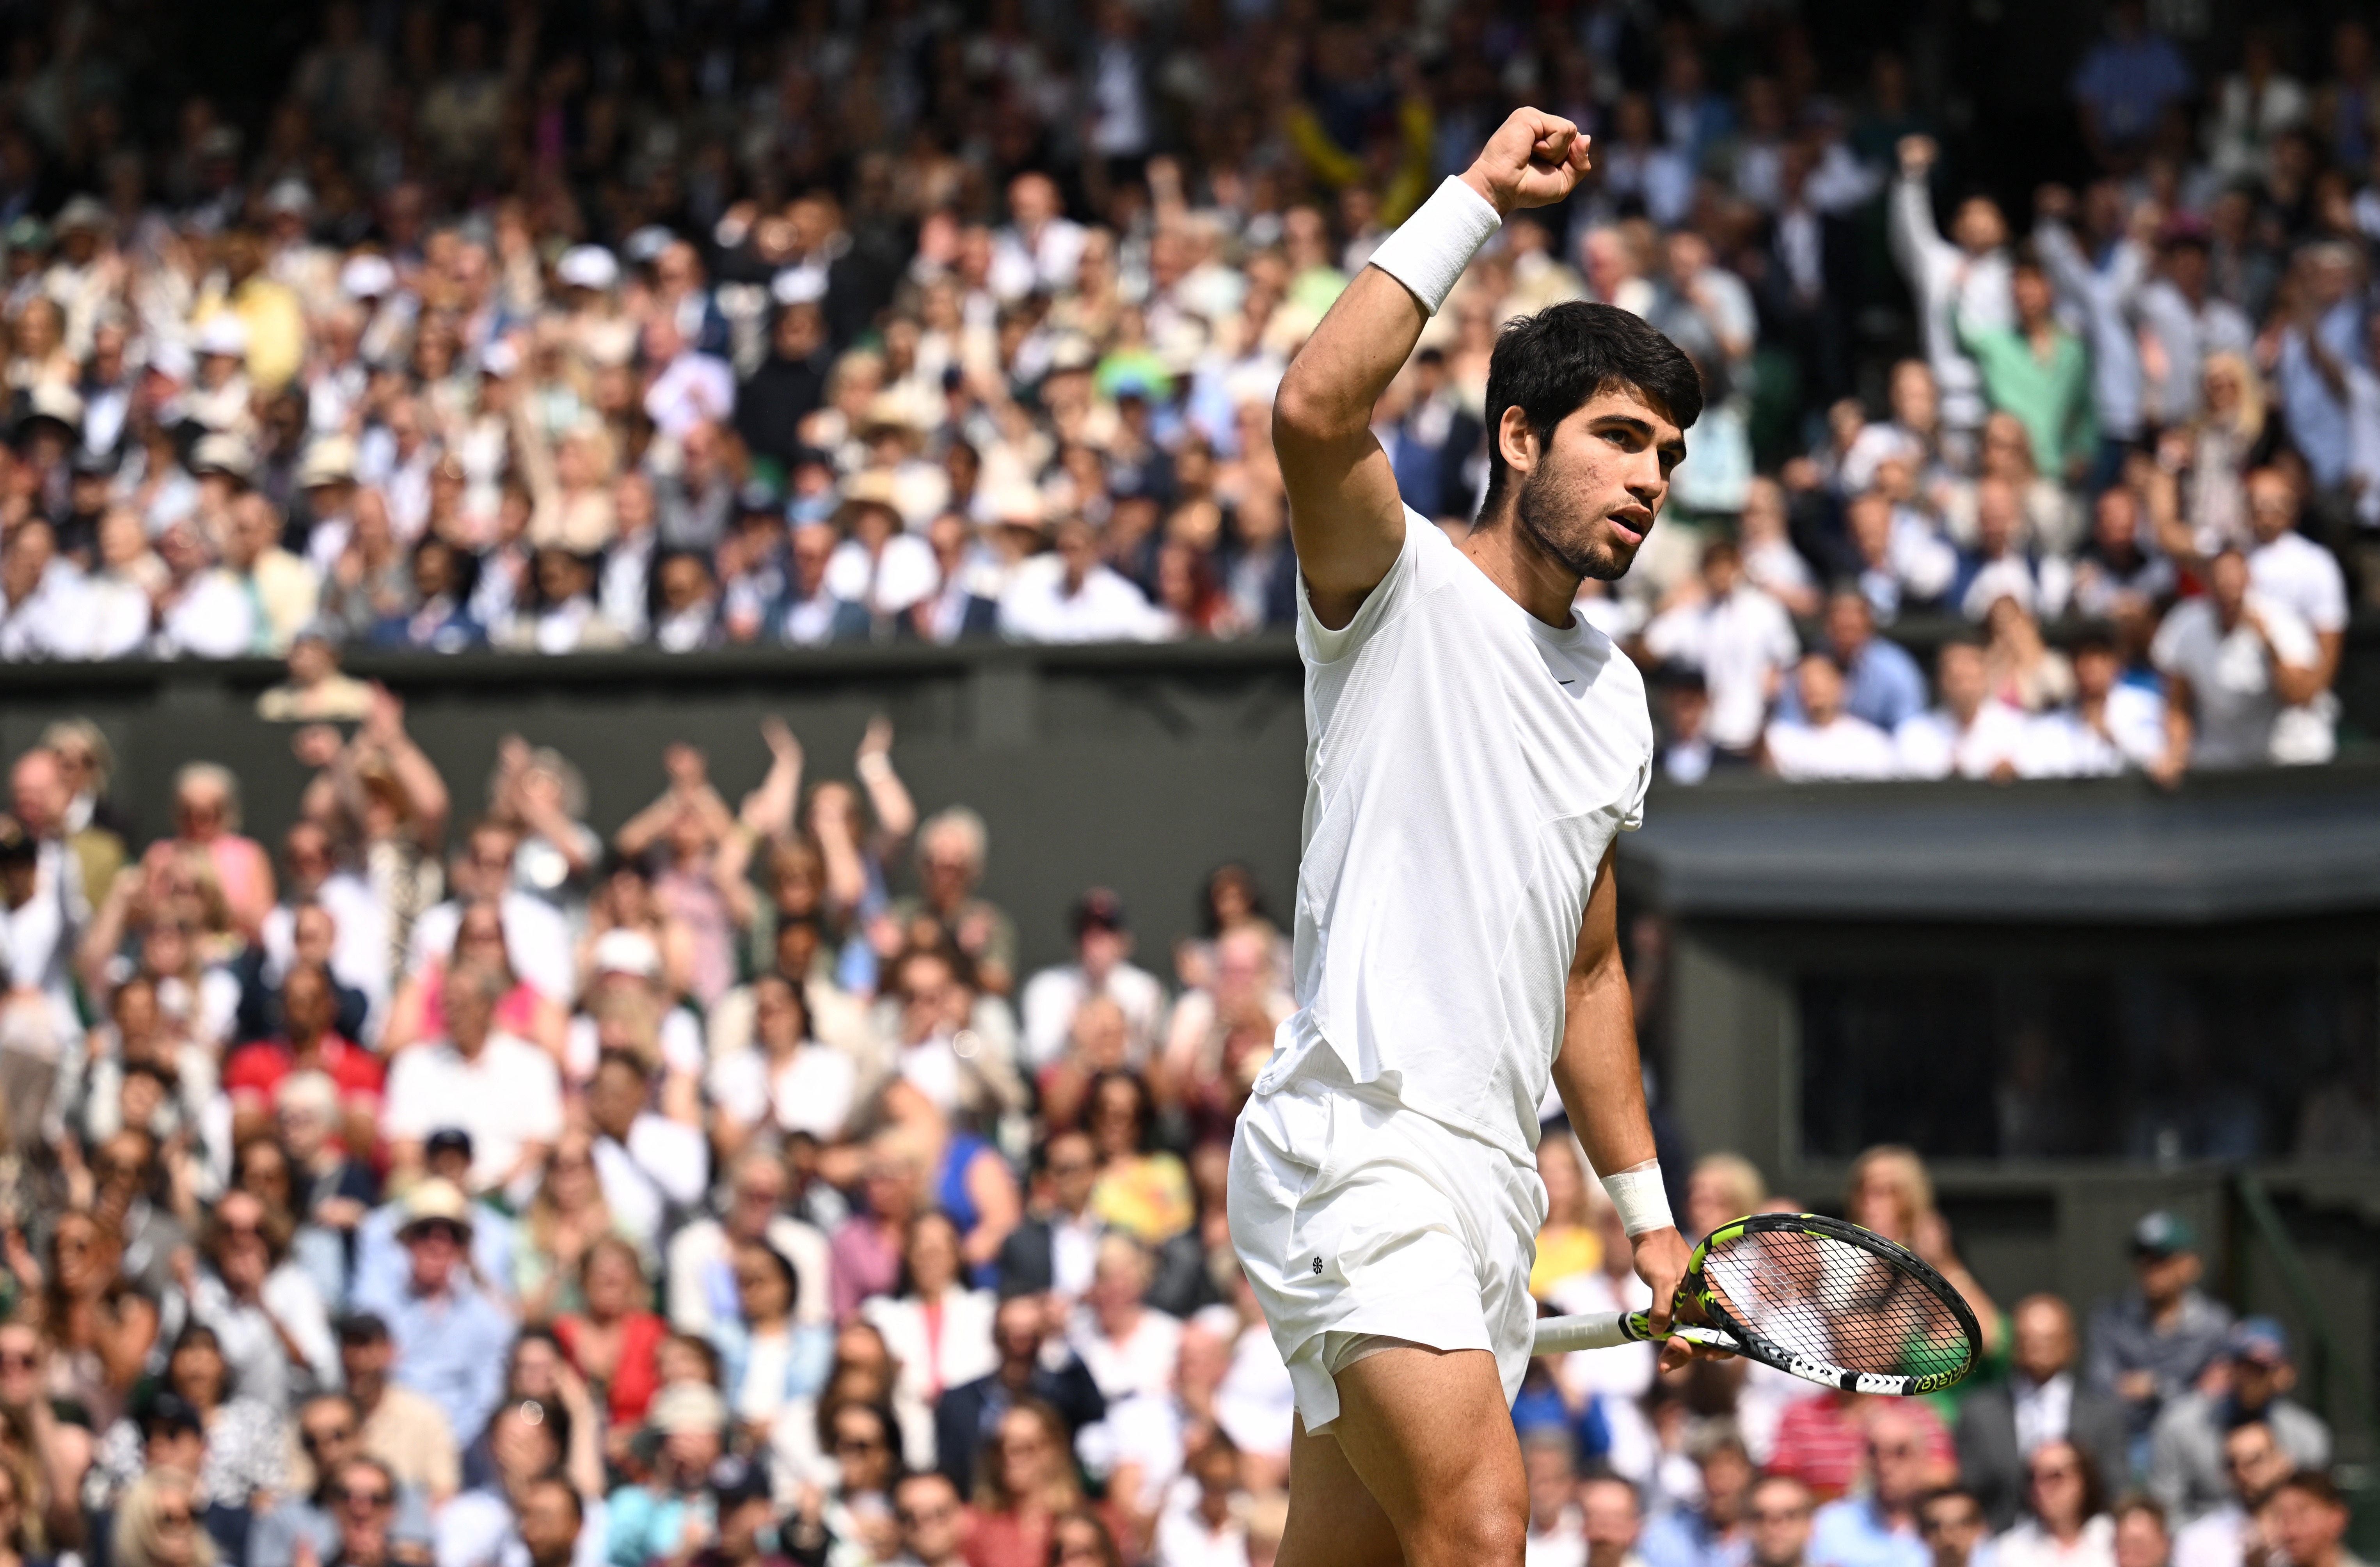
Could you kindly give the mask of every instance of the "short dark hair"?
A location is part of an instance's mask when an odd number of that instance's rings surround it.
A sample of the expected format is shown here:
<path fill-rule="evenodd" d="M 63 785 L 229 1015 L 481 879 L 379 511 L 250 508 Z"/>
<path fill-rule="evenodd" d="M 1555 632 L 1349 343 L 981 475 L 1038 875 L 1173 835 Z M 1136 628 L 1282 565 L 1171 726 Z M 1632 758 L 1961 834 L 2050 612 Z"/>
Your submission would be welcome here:
<path fill-rule="evenodd" d="M 2348 1505 L 2342 1491 L 2330 1475 L 2320 1469 L 2300 1468 L 2276 1487 L 2276 1491 L 2294 1490 L 2309 1498 L 2324 1508 L 2334 1511 L 2345 1509 Z"/>
<path fill-rule="evenodd" d="M 1615 388 L 1632 389 L 1685 430 L 1696 421 L 1705 403 L 1701 378 L 1691 359 L 1668 337 L 1631 311 L 1597 302 L 1571 300 L 1512 321 L 1500 331 L 1490 358 L 1485 408 L 1490 471 L 1483 511 L 1498 505 L 1509 473 L 1497 437 L 1505 410 L 1517 406 L 1541 441 L 1560 421 L 1599 393 Z"/>

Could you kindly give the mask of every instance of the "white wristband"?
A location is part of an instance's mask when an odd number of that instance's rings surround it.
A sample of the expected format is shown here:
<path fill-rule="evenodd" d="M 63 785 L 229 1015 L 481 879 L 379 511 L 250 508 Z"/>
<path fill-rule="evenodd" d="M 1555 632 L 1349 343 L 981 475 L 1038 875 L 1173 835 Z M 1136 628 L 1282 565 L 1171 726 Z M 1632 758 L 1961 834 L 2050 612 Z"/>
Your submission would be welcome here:
<path fill-rule="evenodd" d="M 1622 1220 L 1625 1232 L 1630 1237 L 1674 1225 L 1658 1160 L 1650 1160 L 1626 1171 L 1601 1178 L 1601 1184 Z"/>
<path fill-rule="evenodd" d="M 1430 199 L 1374 250 L 1368 262 L 1400 281 L 1434 317 L 1476 250 L 1500 228 L 1501 219 L 1493 206 L 1460 177 L 1448 176 Z"/>

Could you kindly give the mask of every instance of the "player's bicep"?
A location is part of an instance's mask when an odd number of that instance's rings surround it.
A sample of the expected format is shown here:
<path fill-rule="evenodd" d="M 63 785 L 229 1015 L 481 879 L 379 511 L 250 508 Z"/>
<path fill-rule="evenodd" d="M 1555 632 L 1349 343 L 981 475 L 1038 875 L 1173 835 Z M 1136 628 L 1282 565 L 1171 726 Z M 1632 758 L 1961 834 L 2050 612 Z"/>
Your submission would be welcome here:
<path fill-rule="evenodd" d="M 1402 504 L 1388 456 L 1367 428 L 1350 438 L 1326 442 L 1275 438 L 1287 495 L 1293 548 L 1316 615 L 1327 628 L 1341 629 L 1351 622 L 1366 595 L 1387 576 L 1403 547 L 1405 529 Z"/>

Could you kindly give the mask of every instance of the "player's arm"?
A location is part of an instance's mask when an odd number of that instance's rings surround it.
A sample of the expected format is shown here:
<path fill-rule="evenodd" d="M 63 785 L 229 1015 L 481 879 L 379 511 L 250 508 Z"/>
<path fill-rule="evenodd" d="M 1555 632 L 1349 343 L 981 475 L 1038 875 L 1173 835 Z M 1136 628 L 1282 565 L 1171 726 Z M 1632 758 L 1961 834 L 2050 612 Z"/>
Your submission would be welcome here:
<path fill-rule="evenodd" d="M 1566 988 L 1567 1006 L 1563 1043 L 1553 1067 L 1554 1081 L 1576 1136 L 1632 1230 L 1635 1270 L 1654 1293 L 1649 1314 L 1656 1332 L 1667 1330 L 1673 1299 L 1691 1252 L 1675 1225 L 1660 1193 L 1656 1148 L 1644 1092 L 1631 991 L 1619 950 L 1613 854 L 1608 849 L 1592 888 Z M 1688 1357 L 1685 1343 L 1665 1345 L 1664 1362 L 1681 1364 Z"/>
<path fill-rule="evenodd" d="M 1587 140 L 1566 119 L 1524 107 L 1509 116 L 1459 182 L 1468 189 L 1443 188 L 1393 236 L 1339 298 L 1291 364 L 1275 396 L 1273 439 L 1289 500 L 1292 540 L 1315 612 L 1326 626 L 1343 627 L 1395 562 L 1405 537 L 1402 509 L 1390 463 L 1369 430 L 1374 407 L 1412 352 L 1423 327 L 1475 250 L 1506 213 L 1563 200 L 1587 167 Z"/>

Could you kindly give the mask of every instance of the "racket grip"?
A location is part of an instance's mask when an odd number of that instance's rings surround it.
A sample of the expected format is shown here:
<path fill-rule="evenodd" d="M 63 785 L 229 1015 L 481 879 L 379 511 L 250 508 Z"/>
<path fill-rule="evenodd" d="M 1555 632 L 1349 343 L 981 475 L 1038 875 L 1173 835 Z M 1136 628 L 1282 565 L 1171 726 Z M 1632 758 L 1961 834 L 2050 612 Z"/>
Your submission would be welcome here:
<path fill-rule="evenodd" d="M 1645 1342 L 1648 1336 L 1644 1313 L 1612 1312 L 1541 1318 L 1536 1325 L 1533 1354 L 1543 1354 L 1617 1347 L 1629 1343 Z"/>

